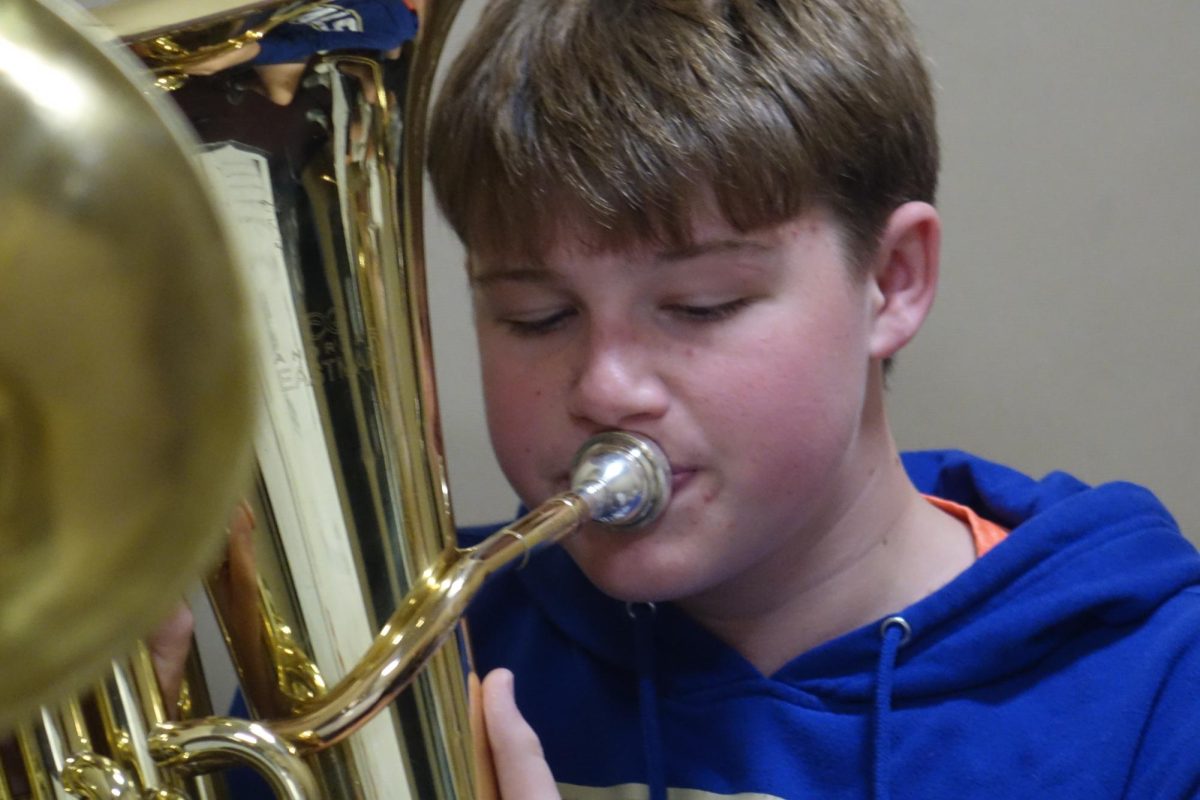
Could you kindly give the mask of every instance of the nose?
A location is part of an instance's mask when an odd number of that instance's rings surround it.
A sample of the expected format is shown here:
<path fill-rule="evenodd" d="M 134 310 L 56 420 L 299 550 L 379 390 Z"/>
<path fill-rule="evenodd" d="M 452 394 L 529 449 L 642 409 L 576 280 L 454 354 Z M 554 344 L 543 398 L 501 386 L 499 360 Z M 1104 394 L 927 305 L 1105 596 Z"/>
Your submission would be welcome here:
<path fill-rule="evenodd" d="M 663 415 L 669 406 L 669 390 L 655 364 L 652 350 L 631 336 L 616 336 L 593 333 L 582 346 L 568 399 L 568 410 L 572 416 L 598 429 L 634 427 Z"/>

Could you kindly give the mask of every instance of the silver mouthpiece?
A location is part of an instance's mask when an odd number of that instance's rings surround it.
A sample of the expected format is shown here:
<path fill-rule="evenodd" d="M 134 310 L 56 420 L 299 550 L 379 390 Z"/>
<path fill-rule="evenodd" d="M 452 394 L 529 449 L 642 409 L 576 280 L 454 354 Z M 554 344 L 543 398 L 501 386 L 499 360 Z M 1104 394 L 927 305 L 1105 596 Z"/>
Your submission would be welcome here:
<path fill-rule="evenodd" d="M 670 466 L 665 454 L 653 441 L 643 436 L 625 432 L 613 431 L 599 434 L 586 441 L 576 455 L 571 472 L 572 490 L 584 499 L 590 509 L 594 520 L 610 526 L 631 528 L 647 524 L 656 519 L 669 502 L 671 486 Z"/>

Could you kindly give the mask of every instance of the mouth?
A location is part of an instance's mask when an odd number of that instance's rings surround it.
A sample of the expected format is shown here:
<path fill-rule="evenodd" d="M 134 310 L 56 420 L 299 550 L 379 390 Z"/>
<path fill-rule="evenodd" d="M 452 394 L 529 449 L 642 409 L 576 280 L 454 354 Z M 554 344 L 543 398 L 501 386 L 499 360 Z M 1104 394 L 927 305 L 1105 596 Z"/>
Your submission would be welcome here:
<path fill-rule="evenodd" d="M 699 471 L 693 467 L 678 467 L 671 465 L 670 472 L 671 493 L 673 497 L 690 484 Z M 553 493 L 557 494 L 572 490 L 570 477 L 567 473 L 560 473 L 552 482 Z"/>
<path fill-rule="evenodd" d="M 678 468 L 672 467 L 671 472 L 671 484 L 672 496 L 676 495 L 686 487 L 693 479 L 697 472 L 695 468 L 686 467 Z"/>

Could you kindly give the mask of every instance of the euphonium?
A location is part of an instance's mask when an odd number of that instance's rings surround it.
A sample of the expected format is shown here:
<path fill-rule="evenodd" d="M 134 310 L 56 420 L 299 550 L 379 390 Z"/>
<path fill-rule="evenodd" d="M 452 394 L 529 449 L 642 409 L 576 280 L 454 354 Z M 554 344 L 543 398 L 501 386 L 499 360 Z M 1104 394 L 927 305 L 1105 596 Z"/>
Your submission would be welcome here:
<path fill-rule="evenodd" d="M 59 15 L 73 11 L 25 1 L 0 5 L 0 728 L 54 692 L 80 683 L 162 615 L 162 598 L 178 595 L 220 548 L 220 523 L 238 494 L 248 465 L 253 376 L 244 302 L 226 238 L 187 150 L 188 131 L 160 98 L 146 97 L 135 82 L 136 63 L 104 49 Z M 104 616 L 87 613 L 102 603 Z"/>
<path fill-rule="evenodd" d="M 457 621 L 488 574 L 573 531 L 587 519 L 634 526 L 654 517 L 666 502 L 670 484 L 664 459 L 652 442 L 627 434 L 607 433 L 583 448 L 574 471 L 574 488 L 470 550 L 456 549 L 439 434 L 425 300 L 421 207 L 426 108 L 438 57 L 459 0 L 425 0 L 415 41 L 405 40 L 413 18 L 401 0 L 263 3 L 160 0 L 92 0 L 93 11 L 144 63 L 190 122 L 199 143 L 194 154 L 238 246 L 258 347 L 260 425 L 254 441 L 258 467 L 250 501 L 259 524 L 251 547 L 237 540 L 209 586 L 255 721 L 217 718 L 166 720 L 144 651 L 116 667 L 100 686 L 98 707 L 114 740 L 105 749 L 93 740 L 86 710 L 73 700 L 48 709 L 21 735 L 27 761 L 49 761 L 44 796 L 177 798 L 196 791 L 185 779 L 242 762 L 260 769 L 281 797 L 471 799 L 486 794 L 487 775 L 476 770 L 466 705 L 469 652 Z M 277 66 L 251 65 L 245 56 L 268 51 L 274 38 L 292 50 Z M 177 191 L 199 197 L 205 190 L 181 181 Z M 230 300 L 228 322 L 238 325 L 237 303 Z"/>

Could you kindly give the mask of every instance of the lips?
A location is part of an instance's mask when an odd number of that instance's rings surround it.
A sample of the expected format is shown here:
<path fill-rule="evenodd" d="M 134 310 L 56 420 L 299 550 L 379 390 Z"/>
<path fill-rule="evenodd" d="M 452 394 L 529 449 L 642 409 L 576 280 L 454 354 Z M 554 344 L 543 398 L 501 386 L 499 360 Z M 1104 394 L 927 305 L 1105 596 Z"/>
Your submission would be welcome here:
<path fill-rule="evenodd" d="M 670 465 L 672 495 L 677 494 L 690 483 L 697 473 L 697 469 L 693 467 L 678 467 Z M 569 475 L 561 472 L 553 481 L 552 485 L 554 493 L 559 493 L 567 491 L 571 488 Z"/>
<path fill-rule="evenodd" d="M 696 473 L 696 469 L 687 467 L 677 468 L 671 467 L 671 484 L 672 494 L 676 494 L 682 490 L 694 477 Z"/>

